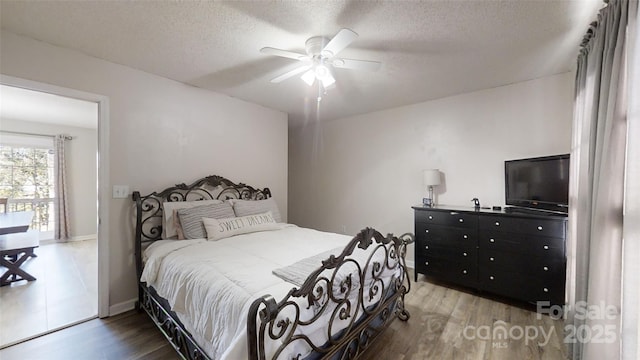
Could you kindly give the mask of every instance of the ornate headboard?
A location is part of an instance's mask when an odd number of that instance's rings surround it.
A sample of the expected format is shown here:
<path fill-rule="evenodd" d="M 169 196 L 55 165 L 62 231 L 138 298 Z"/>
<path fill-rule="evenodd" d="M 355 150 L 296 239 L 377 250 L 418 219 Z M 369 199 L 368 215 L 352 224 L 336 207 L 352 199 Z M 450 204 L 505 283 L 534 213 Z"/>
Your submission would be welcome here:
<path fill-rule="evenodd" d="M 135 212 L 136 219 L 135 232 L 135 239 L 136 265 L 139 280 L 142 272 L 142 244 L 153 242 L 162 238 L 163 202 L 174 202 L 218 199 L 222 200 L 233 199 L 259 200 L 271 197 L 269 188 L 257 189 L 242 183 L 236 184 L 221 176 L 211 175 L 200 179 L 189 185 L 182 183 L 142 197 L 139 191 L 133 191 L 132 198 L 136 205 Z"/>

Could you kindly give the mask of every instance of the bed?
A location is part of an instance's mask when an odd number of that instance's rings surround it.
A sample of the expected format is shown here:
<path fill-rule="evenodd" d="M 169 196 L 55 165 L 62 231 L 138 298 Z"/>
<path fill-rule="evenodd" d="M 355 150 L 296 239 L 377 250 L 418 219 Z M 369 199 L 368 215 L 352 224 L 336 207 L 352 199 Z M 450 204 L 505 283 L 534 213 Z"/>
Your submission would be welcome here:
<path fill-rule="evenodd" d="M 366 228 L 353 237 L 303 228 L 280 222 L 279 213 L 268 188 L 261 189 L 240 183 L 236 184 L 220 176 L 207 176 L 188 185 L 183 183 L 148 195 L 133 192 L 135 207 L 135 252 L 139 294 L 137 309 L 146 311 L 183 359 L 235 360 L 240 359 L 354 359 L 361 355 L 381 332 L 397 317 L 406 322 L 410 315 L 404 306 L 404 295 L 411 289 L 405 261 L 406 246 L 413 241 L 413 235 L 384 236 L 372 228 Z M 233 217 L 229 217 L 229 205 L 233 210 Z M 174 240 L 174 232 L 182 239 Z"/>

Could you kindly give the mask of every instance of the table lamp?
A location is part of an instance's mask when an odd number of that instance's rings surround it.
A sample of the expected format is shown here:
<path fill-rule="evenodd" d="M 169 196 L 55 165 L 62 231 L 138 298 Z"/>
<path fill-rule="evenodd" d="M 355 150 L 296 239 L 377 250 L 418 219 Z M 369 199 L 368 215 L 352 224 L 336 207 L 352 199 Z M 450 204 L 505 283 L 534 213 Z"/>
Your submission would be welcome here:
<path fill-rule="evenodd" d="M 431 207 L 436 205 L 435 202 L 433 192 L 433 186 L 440 185 L 441 181 L 440 171 L 437 169 L 428 169 L 423 171 L 423 179 L 424 185 L 428 187 L 429 193 L 429 197 L 423 199 L 423 205 Z"/>

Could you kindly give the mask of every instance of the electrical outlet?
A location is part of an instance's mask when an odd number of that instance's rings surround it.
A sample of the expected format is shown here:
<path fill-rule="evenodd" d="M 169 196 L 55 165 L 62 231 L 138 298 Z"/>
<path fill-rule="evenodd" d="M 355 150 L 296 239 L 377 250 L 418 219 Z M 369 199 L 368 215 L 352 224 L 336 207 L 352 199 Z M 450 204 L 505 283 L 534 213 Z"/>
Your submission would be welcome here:
<path fill-rule="evenodd" d="M 129 186 L 127 185 L 114 185 L 113 188 L 113 192 L 112 197 L 115 198 L 127 198 L 129 195 Z"/>

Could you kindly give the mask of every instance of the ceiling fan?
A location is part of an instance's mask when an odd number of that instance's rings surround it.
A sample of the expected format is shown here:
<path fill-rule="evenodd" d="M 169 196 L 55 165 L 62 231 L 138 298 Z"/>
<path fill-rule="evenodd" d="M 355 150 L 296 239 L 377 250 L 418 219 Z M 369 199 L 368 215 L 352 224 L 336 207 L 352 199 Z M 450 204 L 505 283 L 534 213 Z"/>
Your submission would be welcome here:
<path fill-rule="evenodd" d="M 298 67 L 271 79 L 271 83 L 278 83 L 283 81 L 300 73 L 304 73 L 300 78 L 311 87 L 317 81 L 319 87 L 326 89 L 335 83 L 332 69 L 337 68 L 375 71 L 380 68 L 381 63 L 374 61 L 339 58 L 336 55 L 354 41 L 359 35 L 350 29 L 343 28 L 330 40 L 321 36 L 311 37 L 305 43 L 306 54 L 298 53 L 269 47 L 265 47 L 260 50 L 263 53 L 297 60 L 303 63 Z"/>

